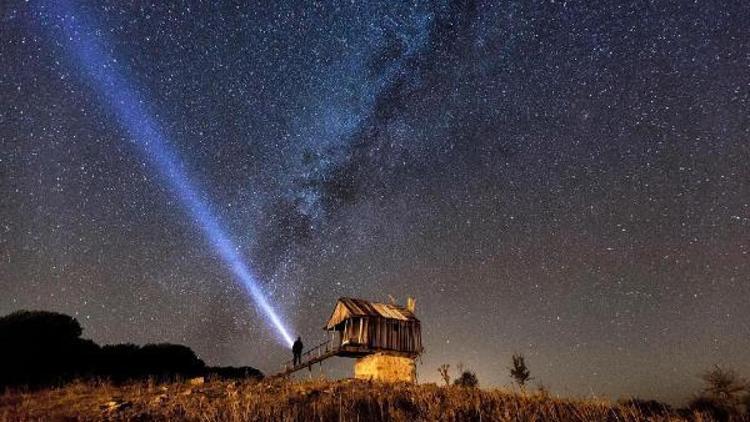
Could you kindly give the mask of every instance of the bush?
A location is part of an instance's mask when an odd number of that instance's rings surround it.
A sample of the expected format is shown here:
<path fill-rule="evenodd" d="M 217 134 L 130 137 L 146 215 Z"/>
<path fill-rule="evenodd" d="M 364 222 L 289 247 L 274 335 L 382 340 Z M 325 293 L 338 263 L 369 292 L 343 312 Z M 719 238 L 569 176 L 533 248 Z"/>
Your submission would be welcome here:
<path fill-rule="evenodd" d="M 99 356 L 97 372 L 101 376 L 119 382 L 135 379 L 151 377 L 161 380 L 173 379 L 178 376 L 189 377 L 203 374 L 205 367 L 204 362 L 198 358 L 192 350 L 186 346 L 170 344 L 148 344 L 142 347 L 132 344 L 104 345 Z"/>
<path fill-rule="evenodd" d="M 717 421 L 729 421 L 733 412 L 731 408 L 727 406 L 726 402 L 715 398 L 704 396 L 700 396 L 690 401 L 688 407 L 690 411 L 705 414 Z"/>
<path fill-rule="evenodd" d="M 208 377 L 220 379 L 262 379 L 264 376 L 262 372 L 255 368 L 246 366 L 241 367 L 210 367 L 206 369 L 206 374 Z"/>
<path fill-rule="evenodd" d="M 477 376 L 474 372 L 469 370 L 466 370 L 454 381 L 454 385 L 471 388 L 476 388 L 479 384 Z"/>
<path fill-rule="evenodd" d="M 643 415 L 649 417 L 671 414 L 673 410 L 671 406 L 665 403 L 654 400 L 645 400 L 637 398 L 632 398 L 620 402 L 621 405 L 636 409 Z"/>

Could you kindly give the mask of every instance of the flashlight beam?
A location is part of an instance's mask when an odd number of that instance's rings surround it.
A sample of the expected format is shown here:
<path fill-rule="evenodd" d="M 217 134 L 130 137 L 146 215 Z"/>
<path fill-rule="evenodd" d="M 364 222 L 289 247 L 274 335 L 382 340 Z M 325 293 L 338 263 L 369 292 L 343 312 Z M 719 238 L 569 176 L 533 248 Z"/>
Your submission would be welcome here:
<path fill-rule="evenodd" d="M 293 341 L 281 319 L 262 291 L 252 270 L 241 257 L 236 246 L 219 224 L 219 219 L 211 210 L 207 201 L 193 185 L 185 172 L 177 155 L 170 147 L 163 130 L 148 111 L 144 101 L 122 75 L 113 56 L 106 53 L 103 42 L 97 32 L 91 30 L 74 15 L 66 1 L 56 1 L 57 6 L 66 5 L 58 10 L 57 18 L 84 77 L 89 81 L 104 104 L 108 105 L 120 124 L 124 128 L 152 166 L 156 168 L 187 212 L 198 225 L 207 239 L 244 289 L 287 345 L 291 346 Z"/>

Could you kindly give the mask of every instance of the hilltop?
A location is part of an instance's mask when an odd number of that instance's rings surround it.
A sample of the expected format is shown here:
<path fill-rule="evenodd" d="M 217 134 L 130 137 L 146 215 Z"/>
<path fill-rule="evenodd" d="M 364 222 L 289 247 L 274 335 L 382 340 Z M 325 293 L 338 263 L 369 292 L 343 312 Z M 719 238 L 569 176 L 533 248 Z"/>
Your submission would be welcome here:
<path fill-rule="evenodd" d="M 59 419 L 87 420 L 100 419 L 108 420 L 137 419 L 141 420 L 292 421 L 308 420 L 371 421 L 405 421 L 426 420 L 469 421 L 491 420 L 506 421 L 566 421 L 571 420 L 610 421 L 641 421 L 713 420 L 696 414 L 679 414 L 668 409 L 641 409 L 600 400 L 578 400 L 554 398 L 542 393 L 518 394 L 507 390 L 436 386 L 432 384 L 386 384 L 355 380 L 328 381 L 316 380 L 297 382 L 280 379 L 259 381 L 251 380 L 240 381 L 212 380 L 205 382 L 202 377 L 186 381 L 169 383 L 137 382 L 118 386 L 104 382 L 76 382 L 62 388 L 32 392 L 10 391 L 0 396 L 0 420 Z"/>

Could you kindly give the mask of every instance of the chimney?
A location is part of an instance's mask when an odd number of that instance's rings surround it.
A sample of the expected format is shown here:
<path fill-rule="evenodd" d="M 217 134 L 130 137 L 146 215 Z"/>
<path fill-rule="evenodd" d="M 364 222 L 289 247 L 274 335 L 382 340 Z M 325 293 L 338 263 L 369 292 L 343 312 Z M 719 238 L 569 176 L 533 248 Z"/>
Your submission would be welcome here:
<path fill-rule="evenodd" d="M 411 312 L 413 313 L 415 310 L 415 305 L 416 299 L 410 296 L 408 297 L 407 298 L 406 309 Z"/>

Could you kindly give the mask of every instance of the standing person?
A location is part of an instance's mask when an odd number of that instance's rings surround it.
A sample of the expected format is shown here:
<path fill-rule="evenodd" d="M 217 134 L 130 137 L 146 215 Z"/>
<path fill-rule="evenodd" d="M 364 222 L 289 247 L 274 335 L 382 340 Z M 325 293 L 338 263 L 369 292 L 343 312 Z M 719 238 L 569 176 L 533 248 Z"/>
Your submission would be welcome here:
<path fill-rule="evenodd" d="M 293 365 L 296 366 L 301 363 L 301 357 L 303 348 L 303 344 L 300 336 L 298 336 L 292 347 L 293 354 L 294 358 Z"/>

